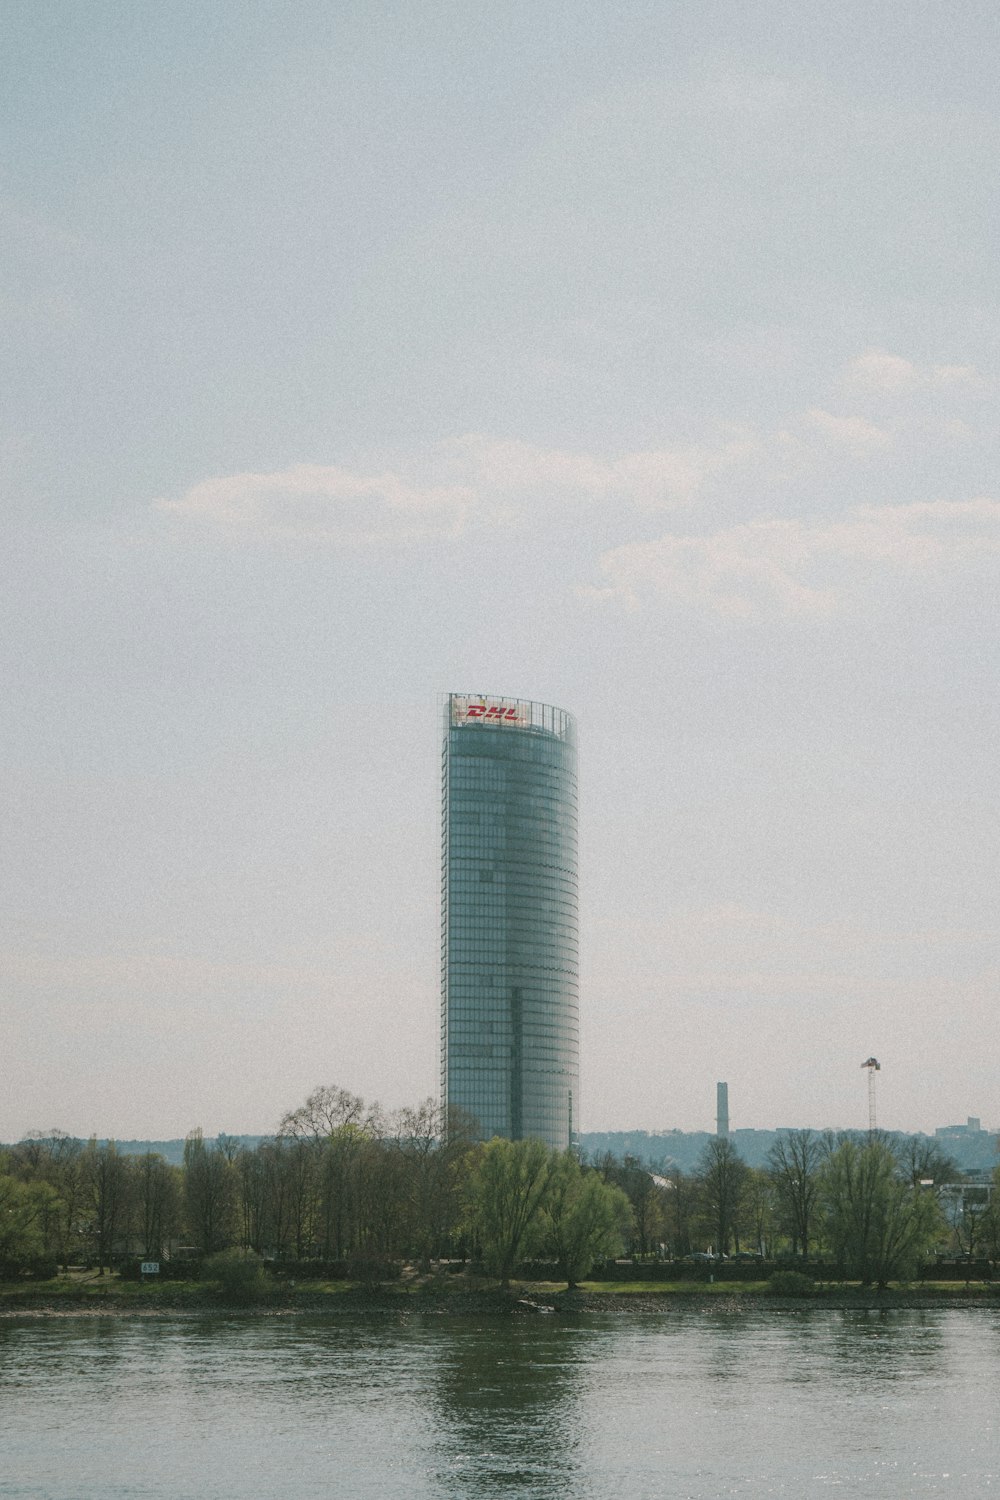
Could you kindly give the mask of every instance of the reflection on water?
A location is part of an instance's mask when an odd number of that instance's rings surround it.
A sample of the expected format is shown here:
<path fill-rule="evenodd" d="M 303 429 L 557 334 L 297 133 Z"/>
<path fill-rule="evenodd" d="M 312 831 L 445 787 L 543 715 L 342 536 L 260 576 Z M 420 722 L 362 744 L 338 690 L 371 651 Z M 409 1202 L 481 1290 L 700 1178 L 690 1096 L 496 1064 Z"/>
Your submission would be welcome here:
<path fill-rule="evenodd" d="M 674 1309 L 660 1314 L 480 1320 L 426 1314 L 226 1319 L 0 1319 L 0 1496 L 8 1500 L 246 1500 L 347 1496 L 358 1500 L 487 1500 L 491 1497 L 591 1500 L 716 1500 L 720 1496 L 877 1496 L 878 1500 L 1000 1493 L 1000 1448 L 995 1395 L 1000 1368 L 1000 1312 L 747 1313 Z"/>
<path fill-rule="evenodd" d="M 578 1398 L 581 1360 L 586 1358 L 587 1341 L 574 1329 L 537 1316 L 454 1327 L 438 1368 L 435 1395 L 444 1494 L 497 1495 L 578 1495 L 586 1491 L 576 1456 L 579 1423 Z"/>

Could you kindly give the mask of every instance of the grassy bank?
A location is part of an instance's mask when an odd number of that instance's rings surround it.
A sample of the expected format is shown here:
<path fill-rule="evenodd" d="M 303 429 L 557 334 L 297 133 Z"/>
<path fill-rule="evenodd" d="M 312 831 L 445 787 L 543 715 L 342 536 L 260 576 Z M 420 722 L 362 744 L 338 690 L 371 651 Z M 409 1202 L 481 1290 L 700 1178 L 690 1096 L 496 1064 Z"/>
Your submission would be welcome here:
<path fill-rule="evenodd" d="M 926 1282 L 878 1291 L 852 1283 L 817 1284 L 806 1297 L 775 1297 L 767 1282 L 639 1281 L 635 1282 L 589 1281 L 571 1291 L 562 1283 L 521 1281 L 503 1293 L 494 1283 L 466 1276 L 416 1277 L 377 1286 L 342 1280 L 301 1281 L 295 1284 L 267 1281 L 250 1295 L 234 1295 L 212 1281 L 125 1282 L 113 1274 L 73 1273 L 42 1282 L 0 1283 L 0 1314 L 110 1313 L 144 1315 L 233 1311 L 273 1315 L 297 1312 L 333 1312 L 374 1307 L 461 1313 L 610 1312 L 666 1311 L 672 1308 L 881 1308 L 1000 1307 L 1000 1286 L 982 1283 Z"/>

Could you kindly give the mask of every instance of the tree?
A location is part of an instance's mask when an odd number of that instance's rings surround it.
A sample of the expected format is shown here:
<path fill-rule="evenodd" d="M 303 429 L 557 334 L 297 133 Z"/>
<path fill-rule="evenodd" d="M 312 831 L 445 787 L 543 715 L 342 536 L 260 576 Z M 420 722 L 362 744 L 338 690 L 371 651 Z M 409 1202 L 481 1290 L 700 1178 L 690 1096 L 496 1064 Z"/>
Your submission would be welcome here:
<path fill-rule="evenodd" d="M 84 1174 L 84 1151 L 82 1142 L 60 1130 L 52 1130 L 49 1135 L 50 1155 L 48 1178 L 58 1194 L 60 1210 L 57 1235 L 60 1261 L 64 1269 L 68 1268 L 71 1252 L 78 1251 L 85 1189 Z"/>
<path fill-rule="evenodd" d="M 119 1235 L 126 1229 L 129 1207 L 129 1171 L 126 1159 L 118 1155 L 115 1141 L 109 1141 L 100 1146 L 92 1137 L 83 1154 L 83 1186 L 92 1244 L 100 1275 L 110 1268 Z"/>
<path fill-rule="evenodd" d="M 768 1155 L 768 1171 L 774 1187 L 779 1225 L 790 1237 L 792 1253 L 807 1257 L 816 1215 L 819 1189 L 819 1170 L 823 1154 L 822 1142 L 811 1130 L 782 1131 Z"/>
<path fill-rule="evenodd" d="M 429 1098 L 417 1107 L 401 1109 L 390 1124 L 388 1139 L 405 1163 L 404 1198 L 409 1220 L 409 1242 L 423 1269 L 427 1270 L 432 1257 L 444 1255 L 459 1223 L 464 1182 L 464 1167 L 474 1144 L 475 1132 L 473 1122 L 456 1109 L 446 1111 L 434 1100 Z"/>
<path fill-rule="evenodd" d="M 670 1242 L 669 1253 L 676 1258 L 683 1257 L 692 1251 L 692 1230 L 697 1204 L 697 1184 L 678 1167 L 672 1167 L 666 1179 L 669 1184 L 664 1196 L 666 1233 Z"/>
<path fill-rule="evenodd" d="M 194 1129 L 186 1138 L 184 1148 L 184 1205 L 188 1232 L 206 1255 L 225 1248 L 231 1243 L 234 1226 L 235 1202 L 235 1180 L 234 1169 L 221 1150 L 207 1147 L 200 1129 Z"/>
<path fill-rule="evenodd" d="M 506 1288 L 519 1261 L 530 1256 L 539 1244 L 543 1233 L 542 1211 L 550 1173 L 550 1154 L 543 1142 L 532 1139 L 513 1141 L 495 1138 L 479 1148 L 468 1184 L 467 1213 L 469 1226 L 479 1246 L 485 1268 Z"/>
<path fill-rule="evenodd" d="M 665 1232 L 665 1191 L 658 1184 L 653 1174 L 635 1156 L 627 1155 L 620 1160 L 607 1152 L 597 1165 L 603 1180 L 616 1186 L 624 1192 L 631 1206 L 632 1218 L 630 1253 L 640 1258 L 648 1256 L 661 1241 Z"/>
<path fill-rule="evenodd" d="M 547 1247 L 554 1255 L 571 1289 L 587 1274 L 596 1261 L 620 1253 L 623 1237 L 631 1226 L 632 1212 L 628 1198 L 620 1188 L 603 1181 L 599 1172 L 582 1168 L 572 1152 L 559 1154 L 552 1160 L 542 1216 L 543 1231 Z"/>
<path fill-rule="evenodd" d="M 832 1150 L 822 1170 L 820 1187 L 828 1240 L 839 1263 L 848 1275 L 883 1289 L 890 1279 L 908 1278 L 932 1245 L 941 1225 L 940 1211 L 934 1194 L 912 1181 L 900 1171 L 898 1162 L 884 1141 L 876 1139 L 864 1145 L 847 1138 Z"/>
<path fill-rule="evenodd" d="M 362 1166 L 369 1138 L 362 1124 L 345 1123 L 333 1129 L 321 1145 L 318 1178 L 318 1208 L 317 1231 L 321 1239 L 321 1251 L 324 1256 L 344 1259 L 358 1249 L 361 1238 L 360 1228 L 362 1184 Z"/>
<path fill-rule="evenodd" d="M 158 1153 L 148 1152 L 135 1160 L 132 1166 L 135 1227 L 141 1244 L 143 1257 L 148 1260 L 158 1260 L 162 1257 L 164 1246 L 176 1231 L 179 1219 L 180 1198 L 179 1173 L 177 1168 L 170 1165 Z"/>
<path fill-rule="evenodd" d="M 287 1201 L 288 1233 L 297 1258 L 301 1258 L 311 1253 L 317 1234 L 318 1200 L 317 1182 L 318 1176 L 318 1155 L 315 1145 L 304 1139 L 279 1136 L 275 1144 L 275 1171 L 281 1185 L 282 1198 Z"/>
<path fill-rule="evenodd" d="M 902 1137 L 892 1148 L 901 1172 L 915 1185 L 933 1183 L 937 1186 L 961 1180 L 962 1172 L 956 1161 L 934 1140 L 916 1135 Z"/>
<path fill-rule="evenodd" d="M 334 1085 L 316 1087 L 301 1107 L 285 1114 L 279 1128 L 280 1137 L 303 1143 L 312 1160 L 298 1160 L 297 1253 L 301 1256 L 315 1240 L 324 1256 L 346 1257 L 358 1249 L 364 1236 L 360 1224 L 362 1186 L 359 1167 L 368 1141 L 380 1137 L 384 1126 L 379 1106 L 366 1107 L 362 1098 Z M 305 1232 L 307 1222 L 311 1232 Z"/>
<path fill-rule="evenodd" d="M 716 1253 L 723 1256 L 728 1253 L 730 1243 L 737 1232 L 742 1198 L 747 1179 L 748 1168 L 731 1142 L 724 1138 L 713 1138 L 707 1143 L 700 1162 L 698 1174 L 702 1189 L 704 1210 L 713 1234 Z"/>
<path fill-rule="evenodd" d="M 46 1248 L 44 1226 L 47 1219 L 55 1212 L 58 1202 L 54 1189 L 45 1181 L 22 1182 L 8 1175 L 0 1175 L 0 1261 L 16 1262 L 28 1260 L 43 1253 Z"/>
<path fill-rule="evenodd" d="M 986 1184 L 947 1183 L 936 1195 L 944 1217 L 952 1232 L 955 1247 L 960 1255 L 971 1258 L 991 1241 L 991 1215 L 990 1190 Z"/>
<path fill-rule="evenodd" d="M 755 1251 L 762 1256 L 770 1255 L 774 1226 L 775 1193 L 773 1181 L 767 1171 L 759 1168 L 748 1168 L 741 1206 L 746 1238 L 751 1242 Z"/>
<path fill-rule="evenodd" d="M 241 1149 L 236 1158 L 235 1166 L 242 1245 L 261 1254 L 267 1249 L 280 1256 L 293 1253 L 300 1258 L 311 1248 L 314 1235 L 316 1202 L 315 1183 L 317 1157 L 314 1148 L 302 1140 L 279 1136 L 261 1141 L 255 1150 Z"/>
<path fill-rule="evenodd" d="M 56 1197 L 45 1216 L 42 1231 L 44 1253 L 56 1255 L 65 1270 L 72 1255 L 79 1251 L 86 1213 L 83 1142 L 58 1129 L 47 1132 L 32 1131 L 15 1146 L 10 1154 L 13 1175 L 26 1182 L 46 1182 L 54 1189 Z"/>
<path fill-rule="evenodd" d="M 378 1113 L 377 1107 L 367 1112 L 362 1098 L 334 1085 L 317 1086 L 307 1098 L 303 1105 L 283 1116 L 279 1129 L 279 1135 L 308 1140 L 318 1146 L 344 1126 L 367 1127 Z"/>
<path fill-rule="evenodd" d="M 983 1243 L 991 1260 L 1000 1260 L 1000 1164 L 992 1172 L 992 1191 L 989 1197 L 989 1205 L 983 1217 L 982 1225 Z"/>

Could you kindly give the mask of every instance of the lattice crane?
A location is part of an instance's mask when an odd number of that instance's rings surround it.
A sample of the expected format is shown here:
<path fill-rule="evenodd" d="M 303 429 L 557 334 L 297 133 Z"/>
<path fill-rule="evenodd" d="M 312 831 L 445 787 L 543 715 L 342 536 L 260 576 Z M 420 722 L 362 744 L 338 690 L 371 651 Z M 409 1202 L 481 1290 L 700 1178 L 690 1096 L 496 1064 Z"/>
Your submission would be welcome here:
<path fill-rule="evenodd" d="M 875 1075 L 882 1068 L 875 1056 L 870 1056 L 861 1066 L 868 1071 L 868 1104 L 869 1120 L 868 1129 L 869 1141 L 873 1138 L 876 1128 L 876 1108 Z"/>

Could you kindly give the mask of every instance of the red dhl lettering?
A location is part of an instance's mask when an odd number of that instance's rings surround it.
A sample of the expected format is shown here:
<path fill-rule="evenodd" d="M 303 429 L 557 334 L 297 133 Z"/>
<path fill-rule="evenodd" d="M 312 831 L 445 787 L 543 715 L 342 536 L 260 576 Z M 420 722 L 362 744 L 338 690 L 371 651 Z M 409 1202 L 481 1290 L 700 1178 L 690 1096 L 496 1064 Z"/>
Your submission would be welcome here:
<path fill-rule="evenodd" d="M 470 705 L 467 709 L 467 718 L 486 718 L 496 720 L 515 720 L 518 716 L 516 708 L 504 708 L 498 705 L 488 706 L 484 705 Z"/>

